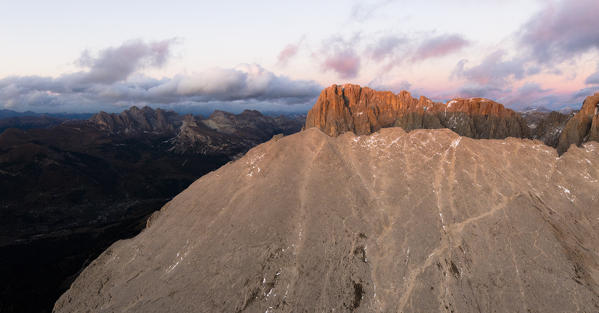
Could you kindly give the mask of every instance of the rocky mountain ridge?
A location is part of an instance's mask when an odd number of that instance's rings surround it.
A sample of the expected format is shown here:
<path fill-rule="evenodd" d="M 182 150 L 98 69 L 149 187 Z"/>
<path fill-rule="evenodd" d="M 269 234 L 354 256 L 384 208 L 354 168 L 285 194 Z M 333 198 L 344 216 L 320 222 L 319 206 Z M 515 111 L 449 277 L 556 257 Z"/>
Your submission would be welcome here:
<path fill-rule="evenodd" d="M 369 134 L 385 127 L 401 127 L 408 131 L 415 129 L 425 129 L 448 128 L 461 135 L 473 138 L 502 138 L 511 137 L 526 138 L 530 136 L 530 132 L 523 118 L 517 113 L 494 101 L 482 98 L 455 99 L 446 103 L 434 102 L 423 96 L 418 99 L 413 98 L 408 91 L 403 91 L 398 94 L 386 91 L 376 91 L 367 87 L 363 87 L 356 85 L 347 84 L 342 86 L 333 85 L 323 90 L 315 105 L 308 113 L 306 120 L 305 128 L 315 127 L 319 128 L 331 136 L 336 136 L 347 131 L 351 131 L 359 135 Z"/>
<path fill-rule="evenodd" d="M 400 127 L 406 130 L 447 128 L 463 136 L 481 139 L 500 139 L 509 137 L 537 139 L 552 147 L 557 147 L 561 155 L 573 142 L 578 145 L 589 140 L 597 140 L 599 124 L 595 110 L 599 101 L 599 95 L 591 96 L 586 99 L 581 110 L 576 113 L 567 114 L 542 110 L 531 110 L 524 112 L 515 112 L 494 101 L 483 98 L 456 98 L 445 103 L 435 102 L 423 96 L 418 99 L 412 97 L 409 92 L 403 91 L 397 94 L 387 91 L 378 91 L 357 85 L 348 84 L 344 85 L 333 85 L 323 90 L 315 105 L 308 113 L 304 128 L 316 127 L 331 136 L 337 136 L 348 131 L 360 135 L 373 133 L 384 127 Z"/>
<path fill-rule="evenodd" d="M 599 310 L 599 210 L 599 143 L 590 142 L 558 156 L 555 150 L 537 141 L 511 138 L 500 140 L 474 140 L 445 129 L 404 131 L 394 126 L 363 137 L 347 132 L 333 138 L 314 128 L 257 146 L 242 157 L 199 179 L 154 215 L 141 235 L 114 244 L 84 270 L 53 308 L 56 313 L 87 311 L 102 312 L 353 312 L 593 312 Z"/>

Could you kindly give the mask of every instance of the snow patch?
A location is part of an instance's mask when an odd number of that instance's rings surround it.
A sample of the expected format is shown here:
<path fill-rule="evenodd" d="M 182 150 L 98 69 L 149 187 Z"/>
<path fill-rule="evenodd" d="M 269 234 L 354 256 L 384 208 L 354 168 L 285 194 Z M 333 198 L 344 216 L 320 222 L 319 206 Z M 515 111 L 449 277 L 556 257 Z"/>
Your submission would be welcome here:
<path fill-rule="evenodd" d="M 574 203 L 575 197 L 568 188 L 563 187 L 565 186 L 558 185 L 558 188 L 560 188 L 566 197 L 567 199 Z"/>
<path fill-rule="evenodd" d="M 249 170 L 247 176 L 252 177 L 253 175 L 261 172 L 261 168 L 257 165 L 257 161 L 258 162 L 264 158 L 265 154 L 266 153 L 262 153 L 258 155 L 251 158 L 249 159 L 251 160 L 246 161 L 246 165 L 250 166 L 249 167 Z"/>
<path fill-rule="evenodd" d="M 451 146 L 452 147 L 455 149 L 456 148 L 457 148 L 460 143 L 462 138 L 460 137 L 452 141 Z"/>
<path fill-rule="evenodd" d="M 174 261 L 165 271 L 167 274 L 173 271 L 189 253 L 189 240 L 186 240 L 186 242 L 182 249 L 179 251 L 177 253 Z"/>
<path fill-rule="evenodd" d="M 441 212 L 439 212 L 439 214 L 442 225 L 443 230 L 446 231 L 446 228 L 443 216 Z"/>

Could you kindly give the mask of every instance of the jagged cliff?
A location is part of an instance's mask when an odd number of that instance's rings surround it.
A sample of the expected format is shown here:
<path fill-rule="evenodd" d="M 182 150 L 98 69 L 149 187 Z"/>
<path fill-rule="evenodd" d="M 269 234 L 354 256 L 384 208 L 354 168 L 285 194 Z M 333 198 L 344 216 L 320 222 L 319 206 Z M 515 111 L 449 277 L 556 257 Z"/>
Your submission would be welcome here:
<path fill-rule="evenodd" d="M 591 141 L 599 141 L 599 93 L 595 93 L 594 95 L 586 98 L 581 109 L 574 117 L 569 120 L 559 138 L 559 142 L 557 148 L 560 153 L 565 152 L 572 144 L 579 145 L 584 142 Z"/>
<path fill-rule="evenodd" d="M 323 90 L 316 103 L 307 115 L 305 128 L 317 127 L 330 136 L 336 136 L 347 131 L 351 131 L 359 135 L 372 133 L 386 127 L 399 126 L 406 130 L 448 128 L 461 135 L 473 138 L 500 138 L 513 137 L 526 138 L 530 137 L 530 132 L 523 118 L 517 113 L 494 101 L 482 98 L 455 99 L 446 103 L 434 102 L 425 97 L 414 99 L 407 90 L 397 94 L 387 91 L 376 91 L 367 87 L 361 87 L 357 85 L 346 84 L 342 86 L 333 85 Z"/>

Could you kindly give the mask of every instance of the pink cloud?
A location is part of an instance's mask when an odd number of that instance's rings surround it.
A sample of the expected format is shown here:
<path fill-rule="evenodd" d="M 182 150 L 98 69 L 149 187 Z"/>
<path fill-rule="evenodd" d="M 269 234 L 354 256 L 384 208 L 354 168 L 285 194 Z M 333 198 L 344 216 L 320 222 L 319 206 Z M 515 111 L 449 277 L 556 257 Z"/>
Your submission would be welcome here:
<path fill-rule="evenodd" d="M 284 66 L 294 57 L 296 56 L 299 50 L 301 44 L 301 40 L 300 43 L 294 44 L 289 44 L 280 52 L 278 56 L 278 60 L 277 64 Z"/>
<path fill-rule="evenodd" d="M 469 42 L 459 35 L 455 34 L 449 35 L 442 35 L 431 38 L 424 41 L 421 44 L 417 49 L 412 59 L 414 61 L 420 61 L 431 58 L 435 58 L 444 56 L 460 50 L 469 44 Z"/>
<path fill-rule="evenodd" d="M 359 34 L 358 34 L 347 40 L 339 36 L 334 36 L 324 41 L 319 53 L 315 53 L 313 56 L 319 60 L 321 67 L 324 71 L 333 71 L 337 73 L 340 78 L 346 79 L 356 77 L 360 69 L 361 63 L 361 58 L 356 51 L 355 48 L 361 40 Z"/>
<path fill-rule="evenodd" d="M 453 77 L 464 78 L 468 81 L 480 85 L 490 85 L 494 88 L 502 88 L 509 84 L 513 79 L 518 80 L 524 78 L 526 73 L 525 60 L 517 59 L 505 59 L 506 52 L 503 50 L 497 50 L 485 57 L 481 63 L 470 68 L 466 68 L 467 60 L 461 60 L 457 65 L 452 75 Z"/>
<path fill-rule="evenodd" d="M 322 68 L 325 70 L 332 70 L 338 73 L 341 78 L 352 78 L 356 77 L 360 67 L 360 58 L 352 51 L 342 51 L 329 56 L 323 61 Z"/>

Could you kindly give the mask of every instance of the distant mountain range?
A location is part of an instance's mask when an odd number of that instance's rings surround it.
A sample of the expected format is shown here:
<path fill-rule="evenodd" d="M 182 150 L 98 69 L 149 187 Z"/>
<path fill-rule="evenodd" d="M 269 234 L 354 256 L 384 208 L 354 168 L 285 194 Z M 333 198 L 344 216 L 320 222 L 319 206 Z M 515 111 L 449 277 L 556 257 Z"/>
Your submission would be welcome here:
<path fill-rule="evenodd" d="M 279 134 L 289 134 L 301 130 L 305 117 L 268 117 L 256 111 L 248 111 L 238 114 L 217 111 L 207 118 L 157 109 L 133 107 L 119 114 L 98 113 L 87 120 L 59 120 L 60 124 L 49 127 L 24 130 L 11 127 L 0 134 L 0 278 L 0 312 L 34 312 L 49 311 L 57 297 L 64 291 L 81 268 L 114 241 L 134 235 L 144 227 L 146 217 L 185 188 L 196 179 L 238 157 L 252 147 Z M 50 119 L 45 116 L 37 116 L 38 120 Z"/>
<path fill-rule="evenodd" d="M 0 119 L 4 118 L 17 117 L 50 117 L 64 119 L 86 119 L 94 115 L 94 113 L 38 113 L 30 111 L 20 112 L 4 109 L 0 109 Z"/>

